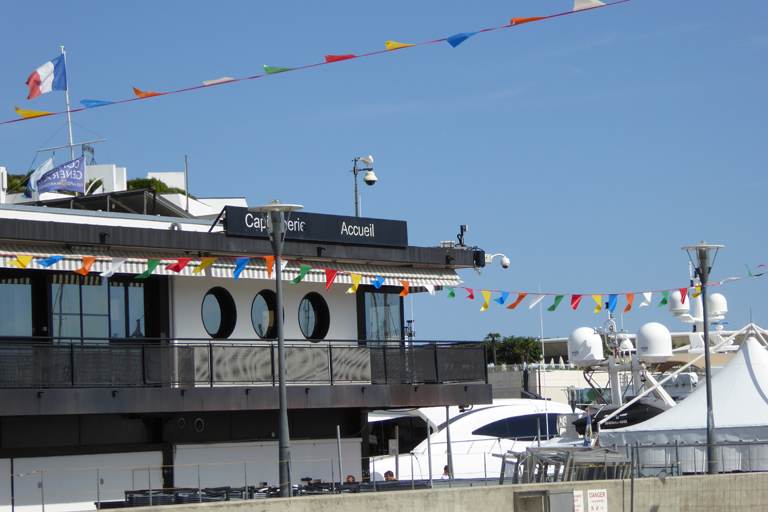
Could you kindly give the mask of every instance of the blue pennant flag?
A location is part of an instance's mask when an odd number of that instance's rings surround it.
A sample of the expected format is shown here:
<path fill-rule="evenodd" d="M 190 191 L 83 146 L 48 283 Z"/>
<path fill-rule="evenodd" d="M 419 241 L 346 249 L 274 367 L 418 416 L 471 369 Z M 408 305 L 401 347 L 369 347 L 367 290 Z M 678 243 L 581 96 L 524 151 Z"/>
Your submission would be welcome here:
<path fill-rule="evenodd" d="M 236 281 L 239 277 L 241 273 L 246 266 L 250 260 L 250 258 L 245 257 L 243 258 L 236 258 L 236 267 L 234 273 L 234 278 Z"/>
<path fill-rule="evenodd" d="M 371 283 L 376 289 L 380 289 L 383 284 L 384 284 L 385 280 L 385 278 L 379 277 L 375 277 L 371 282 Z"/>
<path fill-rule="evenodd" d="M 81 100 L 80 103 L 86 108 L 91 108 L 106 105 L 113 104 L 114 102 L 107 101 L 93 100 Z"/>
<path fill-rule="evenodd" d="M 613 313 L 617 305 L 617 301 L 618 295 L 609 295 L 609 304 L 608 304 L 610 313 Z"/>
<path fill-rule="evenodd" d="M 509 292 L 505 292 L 503 291 L 499 293 L 501 293 L 501 297 L 495 299 L 493 300 L 501 305 L 503 305 L 509 295 Z"/>
<path fill-rule="evenodd" d="M 460 33 L 453 36 L 447 38 L 446 40 L 452 47 L 456 47 L 470 37 L 476 34 L 476 31 L 471 33 Z"/>
<path fill-rule="evenodd" d="M 46 267 L 50 267 L 55 264 L 62 260 L 65 257 L 58 255 L 51 257 L 47 259 L 36 261 L 37 264 Z"/>

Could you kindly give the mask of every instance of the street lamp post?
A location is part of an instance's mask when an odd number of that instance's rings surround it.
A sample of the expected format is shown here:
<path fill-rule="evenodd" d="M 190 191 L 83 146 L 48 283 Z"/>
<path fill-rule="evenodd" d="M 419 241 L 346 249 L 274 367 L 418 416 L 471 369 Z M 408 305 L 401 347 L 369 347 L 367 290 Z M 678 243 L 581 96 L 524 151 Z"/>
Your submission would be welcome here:
<path fill-rule="evenodd" d="M 690 251 L 695 251 L 697 259 L 696 275 L 700 278 L 703 321 L 703 331 L 706 377 L 707 419 L 707 474 L 715 474 L 719 473 L 719 463 L 716 452 L 716 433 L 713 406 L 713 402 L 711 382 L 711 369 L 708 331 L 709 321 L 708 317 L 707 288 L 709 274 L 718 250 L 724 246 L 720 245 L 708 245 L 705 241 L 701 241 L 695 246 L 683 247 L 682 249 L 688 252 L 689 258 L 693 261 Z M 709 258 L 710 250 L 715 250 L 715 257 L 710 265 Z"/>
<path fill-rule="evenodd" d="M 285 352 L 284 323 L 282 312 L 282 281 L 280 260 L 286 232 L 286 211 L 289 219 L 291 212 L 303 208 L 301 205 L 284 204 L 277 200 L 271 200 L 268 205 L 249 208 L 249 211 L 261 213 L 265 218 L 275 260 L 276 292 L 275 316 L 278 341 L 278 370 L 279 392 L 279 426 L 278 430 L 279 442 L 279 484 L 281 497 L 292 497 L 292 486 L 290 472 L 290 440 L 288 424 Z"/>
<path fill-rule="evenodd" d="M 363 180 L 367 185 L 372 186 L 377 182 L 377 178 L 371 167 L 370 167 L 373 162 L 372 156 L 362 157 L 353 159 L 353 170 L 351 171 L 354 175 L 355 187 L 355 216 L 360 217 L 357 175 L 361 171 L 366 171 Z M 362 169 L 358 169 L 357 162 L 359 161 L 363 163 L 367 166 Z"/>

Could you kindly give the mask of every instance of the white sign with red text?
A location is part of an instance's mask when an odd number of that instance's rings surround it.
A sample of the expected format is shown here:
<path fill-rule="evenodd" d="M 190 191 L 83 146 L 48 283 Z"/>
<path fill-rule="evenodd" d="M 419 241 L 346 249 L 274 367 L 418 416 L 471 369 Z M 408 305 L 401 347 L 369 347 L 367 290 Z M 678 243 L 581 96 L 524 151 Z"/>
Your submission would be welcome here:
<path fill-rule="evenodd" d="M 587 490 L 587 512 L 608 512 L 607 499 L 607 490 L 603 489 L 601 490 Z"/>
<path fill-rule="evenodd" d="M 573 490 L 574 504 L 574 512 L 584 512 L 583 491 Z"/>

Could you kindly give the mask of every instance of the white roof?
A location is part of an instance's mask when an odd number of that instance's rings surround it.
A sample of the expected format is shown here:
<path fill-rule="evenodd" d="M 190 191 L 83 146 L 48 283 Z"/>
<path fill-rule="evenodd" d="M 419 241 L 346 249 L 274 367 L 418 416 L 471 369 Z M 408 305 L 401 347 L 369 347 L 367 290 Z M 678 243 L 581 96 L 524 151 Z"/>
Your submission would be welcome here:
<path fill-rule="evenodd" d="M 713 408 L 717 442 L 754 441 L 768 441 L 768 351 L 753 337 L 749 337 L 734 356 L 712 379 Z M 676 441 L 683 443 L 706 443 L 706 388 L 701 384 L 694 393 L 674 407 L 642 423 L 630 427 L 601 431 L 600 442 L 601 446 L 636 444 L 672 444 Z"/>

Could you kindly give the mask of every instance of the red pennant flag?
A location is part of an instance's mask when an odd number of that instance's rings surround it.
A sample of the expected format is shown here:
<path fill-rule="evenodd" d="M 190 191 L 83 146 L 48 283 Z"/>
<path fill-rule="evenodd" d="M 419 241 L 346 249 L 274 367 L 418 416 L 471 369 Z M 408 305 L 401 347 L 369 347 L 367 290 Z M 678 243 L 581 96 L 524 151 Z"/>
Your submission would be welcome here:
<path fill-rule="evenodd" d="M 166 268 L 166 270 L 170 270 L 179 273 L 193 258 L 179 258 L 177 262 L 169 265 Z"/>
<path fill-rule="evenodd" d="M 264 256 L 264 260 L 265 259 L 268 272 L 268 276 L 271 280 L 272 274 L 273 266 L 275 258 L 274 256 Z"/>
<path fill-rule="evenodd" d="M 542 17 L 523 17 L 519 18 L 513 18 L 510 20 L 510 24 L 514 26 L 543 19 L 545 19 Z"/>
<path fill-rule="evenodd" d="M 522 301 L 527 295 L 526 293 L 519 293 L 516 301 L 508 306 L 507 307 L 506 309 L 514 310 Z"/>
<path fill-rule="evenodd" d="M 466 298 L 467 299 L 473 300 L 474 298 L 474 290 L 469 288 L 463 287 L 462 288 L 466 290 L 469 294 Z"/>
<path fill-rule="evenodd" d="M 326 55 L 325 57 L 326 63 L 330 63 L 356 58 L 356 56 L 352 54 L 349 54 L 345 55 Z"/>
<path fill-rule="evenodd" d="M 582 298 L 582 295 L 572 295 L 571 304 L 571 309 L 576 310 Z"/>
<path fill-rule="evenodd" d="M 160 95 L 164 94 L 162 93 L 153 92 L 145 91 L 141 91 L 137 89 L 134 87 L 133 89 L 136 96 L 140 98 L 145 98 Z"/>
<path fill-rule="evenodd" d="M 329 291 L 337 275 L 338 271 L 336 270 L 329 269 L 325 269 L 326 281 L 326 287 L 327 291 Z"/>
<path fill-rule="evenodd" d="M 626 294 L 628 303 L 624 310 L 623 309 L 623 313 L 626 313 L 631 310 L 633 302 L 634 296 L 634 294 Z"/>
<path fill-rule="evenodd" d="M 681 303 L 684 304 L 687 297 L 688 287 L 679 289 L 679 291 L 681 295 Z"/>
<path fill-rule="evenodd" d="M 96 257 L 83 257 L 83 267 L 79 269 L 74 271 L 74 272 L 85 276 L 89 273 L 91 268 L 95 261 Z"/>
<path fill-rule="evenodd" d="M 400 297 L 404 297 L 408 295 L 409 291 L 409 282 L 407 281 L 402 281 L 401 279 L 400 283 L 403 285 L 403 289 L 399 295 Z"/>

